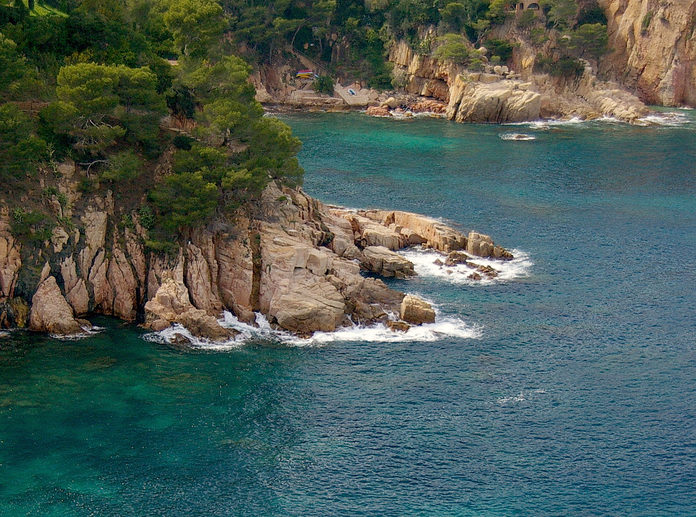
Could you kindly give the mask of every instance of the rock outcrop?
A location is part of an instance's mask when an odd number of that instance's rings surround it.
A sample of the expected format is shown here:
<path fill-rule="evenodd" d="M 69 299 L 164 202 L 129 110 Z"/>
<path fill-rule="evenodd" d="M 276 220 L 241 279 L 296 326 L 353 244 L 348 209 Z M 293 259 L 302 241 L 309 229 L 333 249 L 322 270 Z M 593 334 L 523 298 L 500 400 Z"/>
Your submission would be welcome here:
<path fill-rule="evenodd" d="M 446 118 L 460 122 L 491 122 L 496 123 L 529 121 L 544 118 L 562 118 L 579 117 L 585 119 L 611 117 L 628 122 L 634 122 L 648 113 L 646 106 L 634 95 L 620 88 L 618 84 L 598 80 L 591 67 L 587 66 L 582 78 L 564 80 L 532 72 L 537 50 L 522 44 L 516 51 L 520 73 L 516 73 L 503 66 L 490 67 L 484 72 L 472 72 L 460 66 L 441 62 L 431 57 L 417 54 L 403 40 L 392 47 L 389 58 L 395 66 L 395 73 L 405 80 L 405 93 L 418 96 L 415 100 L 405 96 L 401 99 L 394 99 L 391 105 L 385 101 L 380 110 L 371 112 L 378 116 L 386 116 L 384 110 L 394 106 L 407 107 L 419 112 L 425 101 L 446 104 L 444 111 Z"/>
<path fill-rule="evenodd" d="M 603 59 L 603 69 L 636 93 L 647 103 L 671 106 L 687 105 L 696 106 L 696 24 L 696 0 L 600 0 L 607 17 L 610 53 Z"/>
<path fill-rule="evenodd" d="M 32 298 L 32 305 L 29 320 L 31 330 L 60 335 L 72 335 L 81 333 L 90 328 L 88 322 L 76 320 L 72 308 L 65 299 L 53 276 L 48 276 L 38 287 Z"/>
<path fill-rule="evenodd" d="M 482 82 L 481 77 L 485 74 L 478 73 L 474 74 L 458 74 L 451 85 L 450 92 L 450 99 L 446 112 L 447 118 L 460 122 L 520 122 L 540 119 L 542 95 L 532 89 L 532 84 L 516 80 L 503 79 L 492 82 Z"/>
<path fill-rule="evenodd" d="M 435 313 L 430 304 L 412 295 L 406 295 L 403 300 L 400 309 L 400 315 L 401 319 L 408 323 L 418 325 L 425 323 L 433 323 L 435 320 Z"/>
<path fill-rule="evenodd" d="M 505 258 L 511 255 L 478 232 L 466 236 L 436 219 L 400 211 L 370 210 L 354 211 L 326 206 L 299 190 L 269 185 L 254 208 L 253 216 L 240 214 L 233 220 L 217 220 L 214 226 L 191 230 L 173 256 L 152 252 L 145 247 L 147 233 L 139 223 L 136 211 L 131 214 L 133 225 L 123 227 L 111 194 L 84 197 L 72 216 L 81 222 L 76 228 L 52 233 L 59 236 L 42 246 L 22 244 L 11 235 L 7 211 L 0 213 L 0 326 L 23 326 L 31 300 L 30 329 L 58 334 L 80 334 L 89 323 L 79 317 L 93 313 L 114 316 L 127 321 L 139 321 L 156 332 L 176 323 L 187 328 L 194 336 L 214 341 L 229 340 L 235 333 L 218 322 L 223 310 L 231 311 L 242 321 L 253 323 L 257 312 L 264 314 L 272 325 L 303 336 L 319 331 L 331 331 L 346 325 L 382 322 L 399 331 L 406 331 L 408 326 L 433 321 L 434 312 L 427 302 L 406 295 L 390 288 L 376 276 L 406 278 L 415 274 L 414 265 L 396 251 L 419 244 L 446 253 L 466 250 L 473 255 Z"/>

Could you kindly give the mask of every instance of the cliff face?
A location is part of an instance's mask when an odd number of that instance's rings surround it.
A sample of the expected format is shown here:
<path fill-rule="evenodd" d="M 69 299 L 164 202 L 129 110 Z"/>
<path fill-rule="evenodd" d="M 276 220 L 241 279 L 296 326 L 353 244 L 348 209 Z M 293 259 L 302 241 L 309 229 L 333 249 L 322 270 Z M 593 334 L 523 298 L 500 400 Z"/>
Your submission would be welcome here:
<path fill-rule="evenodd" d="M 459 66 L 440 62 L 433 58 L 415 54 L 404 41 L 395 44 L 388 57 L 405 79 L 405 89 L 407 93 L 434 98 L 446 103 L 446 117 L 460 122 L 517 122 L 535 120 L 542 117 L 557 118 L 581 117 L 589 120 L 605 116 L 632 122 L 647 114 L 647 109 L 637 97 L 623 90 L 616 84 L 598 80 L 589 66 L 583 76 L 576 80 L 553 78 L 545 74 L 532 74 L 534 55 L 530 49 L 528 55 L 515 60 L 520 63 L 520 73 L 511 72 L 506 66 L 494 66 L 491 72 L 471 72 Z M 515 52 L 522 55 L 525 49 L 521 48 Z"/>
<path fill-rule="evenodd" d="M 228 310 L 245 322 L 254 322 L 254 312 L 260 312 L 280 328 L 305 335 L 358 322 L 392 321 L 402 327 L 429 320 L 422 302 L 388 288 L 380 279 L 361 275 L 361 270 L 385 277 L 406 277 L 414 274 L 413 264 L 394 251 L 410 245 L 423 244 L 446 253 L 469 247 L 472 254 L 507 259 L 511 256 L 485 236 L 473 234 L 468 238 L 430 218 L 399 212 L 355 212 L 327 207 L 298 190 L 269 185 L 256 205 L 253 217 L 240 215 L 189 232 L 175 254 L 168 256 L 149 251 L 144 244 L 148 233 L 141 225 L 137 211 L 131 212 L 132 224 L 126 224 L 112 193 L 80 194 L 74 188 L 70 166 L 63 165 L 65 179 L 59 186 L 62 195 L 79 203 L 80 209 L 64 208 L 48 199 L 46 203 L 74 222 L 74 228 L 55 227 L 50 242 L 30 244 L 12 237 L 9 210 L 0 211 L 0 327 L 23 326 L 28 322 L 31 329 L 59 334 L 73 334 L 89 328 L 89 322 L 80 318 L 91 313 L 110 315 L 128 321 L 140 321 L 153 330 L 162 330 L 175 322 L 187 327 L 192 334 L 214 340 L 229 339 L 233 332 L 217 323 L 223 310 Z"/>
<path fill-rule="evenodd" d="M 671 106 L 696 105 L 696 0 L 599 0 L 607 15 L 610 52 L 603 61 L 602 70 L 611 75 L 638 94 L 647 103 Z"/>

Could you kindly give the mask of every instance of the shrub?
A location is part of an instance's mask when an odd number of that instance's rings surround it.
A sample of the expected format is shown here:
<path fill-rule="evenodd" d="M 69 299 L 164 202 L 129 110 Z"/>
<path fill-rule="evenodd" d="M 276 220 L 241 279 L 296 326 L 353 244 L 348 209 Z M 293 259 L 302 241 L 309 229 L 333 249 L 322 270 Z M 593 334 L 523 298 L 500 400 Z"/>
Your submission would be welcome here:
<path fill-rule="evenodd" d="M 534 67 L 537 72 L 549 73 L 551 75 L 557 77 L 571 78 L 572 77 L 579 77 L 583 75 L 585 67 L 583 62 L 570 56 L 563 56 L 558 61 L 554 61 L 551 57 L 546 57 L 541 54 L 537 54 Z"/>
<path fill-rule="evenodd" d="M 466 42 L 464 37 L 458 34 L 446 34 L 446 35 L 438 39 L 439 45 L 433 54 L 436 59 L 443 61 L 448 61 L 457 64 L 464 64 L 468 63 L 470 56 L 470 49 Z"/>
<path fill-rule="evenodd" d="M 644 16 L 642 20 L 641 27 L 642 32 L 646 32 L 650 25 L 653 16 L 653 12 L 652 11 L 648 11 Z"/>
<path fill-rule="evenodd" d="M 177 149 L 184 150 L 191 150 L 192 145 L 196 140 L 185 135 L 176 135 L 173 140 L 173 144 Z"/>
<path fill-rule="evenodd" d="M 313 84 L 313 89 L 318 93 L 322 93 L 332 95 L 334 91 L 334 83 L 333 79 L 329 76 L 324 75 L 316 78 Z"/>
<path fill-rule="evenodd" d="M 491 39 L 486 42 L 486 46 L 490 51 L 492 56 L 499 56 L 502 62 L 507 62 L 512 56 L 513 49 L 513 45 L 509 42 L 505 40 L 497 39 Z"/>
<path fill-rule="evenodd" d="M 151 208 L 147 205 L 142 205 L 138 210 L 138 219 L 141 226 L 147 230 L 153 229 L 155 222 L 155 218 Z"/>
<path fill-rule="evenodd" d="M 110 157 L 107 167 L 102 174 L 103 179 L 115 182 L 121 182 L 135 179 L 143 172 L 143 162 L 141 158 L 136 155 L 133 151 L 127 150 L 116 153 Z"/>

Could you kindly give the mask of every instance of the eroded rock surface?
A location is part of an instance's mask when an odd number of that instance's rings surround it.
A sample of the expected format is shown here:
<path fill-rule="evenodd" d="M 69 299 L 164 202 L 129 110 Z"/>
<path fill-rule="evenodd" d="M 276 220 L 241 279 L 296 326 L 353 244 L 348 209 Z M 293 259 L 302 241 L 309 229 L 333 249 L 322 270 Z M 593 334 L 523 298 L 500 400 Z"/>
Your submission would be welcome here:
<path fill-rule="evenodd" d="M 436 219 L 400 211 L 370 210 L 352 211 L 336 207 L 327 207 L 298 189 L 280 188 L 273 183 L 265 190 L 253 216 L 217 221 L 214 228 L 198 228 L 183 238 L 178 253 L 169 256 L 148 251 L 145 245 L 146 234 L 134 213 L 132 227 L 122 227 L 110 194 L 83 199 L 83 208 L 73 216 L 82 223 L 69 231 L 58 231 L 41 252 L 27 255 L 39 263 L 23 264 L 22 245 L 10 235 L 7 212 L 0 213 L 0 326 L 20 326 L 27 319 L 28 299 L 31 303 L 30 328 L 57 334 L 81 333 L 84 323 L 78 316 L 95 312 L 129 321 L 140 321 L 149 329 L 160 331 L 176 323 L 184 326 L 195 336 L 215 341 L 228 340 L 236 333 L 218 323 L 224 309 L 231 312 L 244 322 L 253 323 L 257 312 L 263 313 L 273 326 L 301 335 L 333 330 L 346 325 L 382 322 L 401 332 L 409 326 L 433 320 L 434 313 L 427 303 L 410 296 L 404 306 L 405 295 L 388 287 L 381 279 L 362 274 L 366 271 L 382 277 L 406 278 L 415 274 L 414 265 L 397 251 L 418 244 L 445 253 L 468 253 L 480 256 L 506 257 L 510 253 L 494 244 L 488 236 L 472 232 L 468 237 Z M 22 268 L 32 266 L 20 282 Z"/>
<path fill-rule="evenodd" d="M 39 286 L 32 299 L 32 304 L 29 321 L 31 330 L 60 335 L 71 335 L 83 332 L 86 326 L 84 321 L 78 322 L 75 318 L 72 308 L 64 298 L 54 276 L 48 276 Z"/>

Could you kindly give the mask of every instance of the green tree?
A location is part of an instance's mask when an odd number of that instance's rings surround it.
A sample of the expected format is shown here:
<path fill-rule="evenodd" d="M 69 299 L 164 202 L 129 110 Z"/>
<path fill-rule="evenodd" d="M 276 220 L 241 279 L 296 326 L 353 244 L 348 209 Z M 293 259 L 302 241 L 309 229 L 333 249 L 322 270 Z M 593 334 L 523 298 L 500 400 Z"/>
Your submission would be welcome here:
<path fill-rule="evenodd" d="M 175 43 L 184 56 L 205 56 L 210 47 L 221 37 L 224 26 L 224 20 L 222 8 L 215 0 L 170 0 L 164 15 L 164 21 L 174 37 Z"/>
<path fill-rule="evenodd" d="M 58 74 L 56 93 L 59 100 L 41 113 L 48 126 L 58 133 L 65 133 L 72 137 L 74 148 L 85 155 L 100 156 L 121 138 L 133 143 L 151 144 L 157 134 L 160 118 L 166 109 L 163 97 L 156 92 L 157 78 L 147 68 L 133 69 L 122 65 L 116 66 L 100 65 L 93 63 L 82 63 L 63 67 Z"/>
<path fill-rule="evenodd" d="M 214 213 L 217 207 L 219 193 L 218 188 L 215 184 L 206 181 L 201 171 L 176 173 L 166 176 L 162 182 L 148 195 L 156 208 L 158 215 L 158 224 L 165 229 L 171 231 L 180 231 L 189 227 L 205 224 Z"/>
<path fill-rule="evenodd" d="M 465 4 L 460 2 L 451 2 L 446 4 L 444 8 L 440 10 L 440 16 L 441 22 L 448 32 L 459 32 L 468 20 L 468 13 Z"/>
<path fill-rule="evenodd" d="M 606 52 L 608 41 L 608 35 L 606 25 L 599 23 L 585 24 L 578 27 L 571 35 L 570 48 L 578 52 L 581 57 L 588 55 L 596 59 Z"/>
<path fill-rule="evenodd" d="M 45 141 L 35 135 L 33 124 L 30 118 L 19 109 L 16 104 L 8 103 L 0 105 L 0 176 L 4 179 L 11 177 L 19 178 L 25 175 L 32 175 L 36 170 L 38 165 L 47 158 L 47 147 Z"/>
<path fill-rule="evenodd" d="M 133 150 L 124 150 L 113 155 L 109 158 L 107 166 L 101 176 L 103 179 L 115 182 L 120 182 L 132 180 L 138 177 L 143 171 L 144 162 Z"/>
<path fill-rule="evenodd" d="M 333 79 L 329 76 L 324 75 L 316 78 L 313 84 L 313 89 L 318 93 L 322 93 L 330 95 L 333 95 L 334 91 L 334 83 Z"/>
<path fill-rule="evenodd" d="M 545 10 L 549 10 L 547 16 L 549 21 L 557 28 L 571 28 L 578 13 L 578 6 L 576 0 L 542 0 L 541 4 Z"/>
<path fill-rule="evenodd" d="M 0 31 L 0 98 L 7 98 L 27 72 L 27 67 L 25 58 L 19 54 L 16 43 L 12 40 L 6 37 Z"/>
<path fill-rule="evenodd" d="M 485 42 L 486 47 L 490 50 L 492 56 L 498 56 L 501 62 L 505 62 L 509 60 L 512 56 L 513 50 L 513 45 L 509 42 L 505 40 L 497 39 L 490 39 Z"/>

